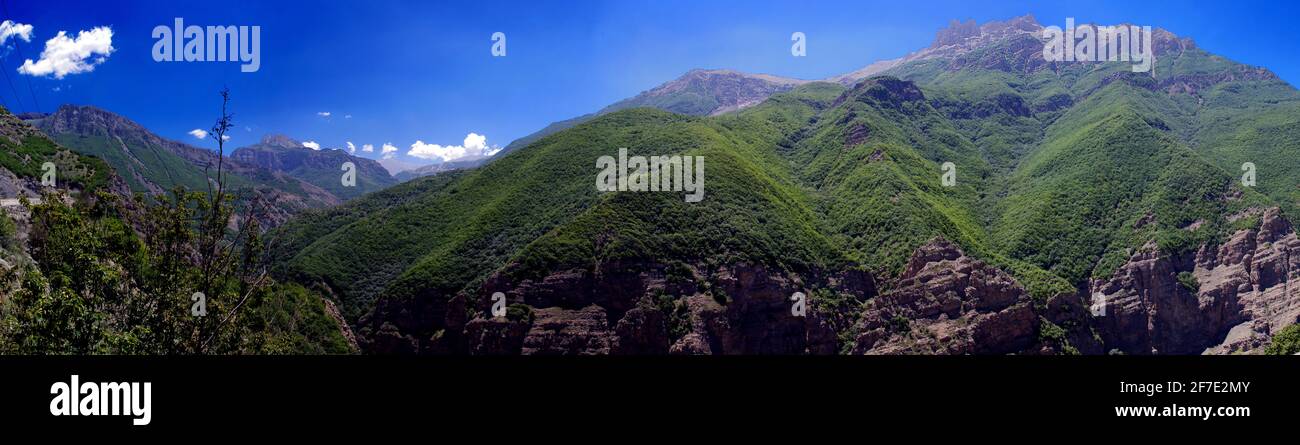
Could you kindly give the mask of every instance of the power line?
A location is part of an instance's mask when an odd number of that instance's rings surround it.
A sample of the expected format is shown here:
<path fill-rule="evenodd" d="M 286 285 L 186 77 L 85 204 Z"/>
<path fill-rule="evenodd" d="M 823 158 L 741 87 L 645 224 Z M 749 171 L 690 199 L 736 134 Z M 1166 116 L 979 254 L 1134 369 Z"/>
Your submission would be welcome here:
<path fill-rule="evenodd" d="M 38 100 L 30 81 L 30 78 L 24 77 L 33 101 L 36 106 L 36 110 L 34 111 L 40 112 L 41 108 Z M 26 58 L 18 41 L 19 39 L 15 37 L 14 42 L 15 47 L 18 52 L 20 60 Z M 0 1 L 0 7 L 3 7 L 3 10 L 6 17 L 13 17 L 10 13 L 6 2 Z"/>
<path fill-rule="evenodd" d="M 0 67 L 0 73 L 3 73 L 5 79 L 11 90 L 14 94 L 19 106 L 25 109 L 26 108 L 18 94 L 16 88 L 14 88 L 10 79 L 8 75 L 7 70 Z"/>

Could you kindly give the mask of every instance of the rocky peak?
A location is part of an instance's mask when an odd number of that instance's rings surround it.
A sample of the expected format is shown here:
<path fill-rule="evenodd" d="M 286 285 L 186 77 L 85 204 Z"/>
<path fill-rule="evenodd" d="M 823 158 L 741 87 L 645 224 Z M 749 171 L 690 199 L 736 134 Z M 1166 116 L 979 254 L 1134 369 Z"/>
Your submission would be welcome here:
<path fill-rule="evenodd" d="M 694 69 L 678 78 L 603 109 L 597 114 L 602 114 L 629 108 L 648 106 L 683 114 L 696 115 L 716 115 L 756 105 L 774 94 L 787 91 L 808 81 L 763 74 L 754 74 L 728 70 Z"/>
<path fill-rule="evenodd" d="M 947 27 L 938 31 L 935 39 L 929 48 L 933 50 L 948 47 L 958 47 L 968 50 L 1007 38 L 1029 33 L 1039 33 L 1043 28 L 1031 14 L 1004 21 L 993 21 L 980 26 L 973 19 L 963 22 L 953 19 Z"/>
<path fill-rule="evenodd" d="M 962 22 L 954 19 L 950 21 L 949 27 L 941 29 L 936 33 L 936 38 L 930 47 L 935 48 L 950 45 L 959 44 L 972 37 L 978 37 L 980 34 L 980 29 L 976 22 L 972 19 Z"/>
<path fill-rule="evenodd" d="M 298 141 L 284 135 L 276 134 L 268 134 L 262 138 L 259 144 L 264 146 L 280 148 L 306 148 Z"/>
<path fill-rule="evenodd" d="M 93 106 L 64 104 L 54 113 L 39 120 L 38 126 L 48 133 L 52 134 L 65 133 L 73 133 L 85 135 L 102 135 L 129 134 L 140 135 L 148 132 L 142 126 L 122 116 Z"/>
<path fill-rule="evenodd" d="M 846 92 L 837 99 L 834 104 L 838 105 L 852 98 L 863 101 L 874 102 L 896 108 L 907 102 L 924 101 L 926 96 L 914 82 L 900 79 L 890 76 L 878 76 L 860 82 L 851 90 Z"/>

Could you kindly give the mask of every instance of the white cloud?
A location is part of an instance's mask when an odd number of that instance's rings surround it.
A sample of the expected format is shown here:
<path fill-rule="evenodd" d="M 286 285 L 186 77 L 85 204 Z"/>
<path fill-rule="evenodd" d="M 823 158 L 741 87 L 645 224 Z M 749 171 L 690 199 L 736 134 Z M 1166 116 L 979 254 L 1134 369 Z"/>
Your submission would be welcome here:
<path fill-rule="evenodd" d="M 348 114 L 343 117 L 346 119 L 351 119 L 352 117 L 352 115 Z"/>
<path fill-rule="evenodd" d="M 195 129 L 188 132 L 189 134 L 197 139 L 204 139 L 208 136 L 208 132 L 204 130 L 200 129 Z"/>
<path fill-rule="evenodd" d="M 324 111 L 322 112 L 317 112 L 316 114 L 319 116 L 323 117 L 327 117 L 331 116 L 332 113 L 330 112 Z"/>
<path fill-rule="evenodd" d="M 413 157 L 424 159 L 439 159 L 446 162 L 468 157 L 480 157 L 491 156 L 500 151 L 500 147 L 489 147 L 486 142 L 486 136 L 473 133 L 469 133 L 461 145 L 449 146 L 444 146 L 436 144 L 427 144 L 419 140 L 412 144 L 407 154 Z"/>
<path fill-rule="evenodd" d="M 317 142 L 311 141 L 304 141 L 306 142 L 302 142 L 302 146 L 314 150 L 320 150 L 320 146 Z"/>
<path fill-rule="evenodd" d="M 362 151 L 365 152 L 373 152 L 375 147 L 371 144 L 364 144 L 362 147 Z"/>
<path fill-rule="evenodd" d="M 355 153 L 356 151 L 356 146 L 351 141 L 347 141 L 346 144 L 348 148 L 349 153 Z"/>
<path fill-rule="evenodd" d="M 390 159 L 394 157 L 398 149 L 390 143 L 385 143 L 382 147 L 382 154 L 383 159 Z"/>
<path fill-rule="evenodd" d="M 33 26 L 29 24 L 16 23 L 10 20 L 6 20 L 0 23 L 0 44 L 4 44 L 12 37 L 16 37 L 26 42 L 30 42 Z"/>
<path fill-rule="evenodd" d="M 108 27 L 97 27 L 87 31 L 80 31 L 75 39 L 68 38 L 65 31 L 60 31 L 55 37 L 48 40 L 39 60 L 34 62 L 29 58 L 18 68 L 18 72 L 34 76 L 43 76 L 52 75 L 57 79 L 63 79 L 65 75 L 92 72 L 95 66 L 103 63 L 114 50 L 112 43 L 113 31 Z"/>
<path fill-rule="evenodd" d="M 223 135 L 222 138 L 223 141 L 230 140 L 231 136 L 227 135 Z"/>

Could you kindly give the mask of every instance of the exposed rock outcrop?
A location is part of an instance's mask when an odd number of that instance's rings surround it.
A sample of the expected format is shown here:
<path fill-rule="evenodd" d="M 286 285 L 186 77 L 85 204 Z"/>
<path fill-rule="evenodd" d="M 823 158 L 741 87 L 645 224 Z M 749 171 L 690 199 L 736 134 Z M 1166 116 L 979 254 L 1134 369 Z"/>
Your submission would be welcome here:
<path fill-rule="evenodd" d="M 1294 273 L 1300 269 L 1300 242 L 1289 222 L 1282 218 L 1278 209 L 1269 209 L 1261 216 L 1259 228 L 1239 231 L 1220 246 L 1202 246 L 1194 255 L 1178 258 L 1160 255 L 1152 244 L 1136 253 L 1107 280 L 1093 280 L 1091 291 L 1102 296 L 1106 314 L 1096 318 L 1107 347 L 1133 354 L 1170 354 L 1254 352 L 1267 345 L 1272 334 L 1296 321 L 1300 315 L 1300 277 Z"/>
<path fill-rule="evenodd" d="M 1037 344 L 1039 317 L 1025 289 L 1005 272 L 966 256 L 958 247 L 945 240 L 937 239 L 915 251 L 895 288 L 866 304 L 866 309 L 856 327 L 854 354 L 998 354 L 1034 351 L 1040 349 Z"/>

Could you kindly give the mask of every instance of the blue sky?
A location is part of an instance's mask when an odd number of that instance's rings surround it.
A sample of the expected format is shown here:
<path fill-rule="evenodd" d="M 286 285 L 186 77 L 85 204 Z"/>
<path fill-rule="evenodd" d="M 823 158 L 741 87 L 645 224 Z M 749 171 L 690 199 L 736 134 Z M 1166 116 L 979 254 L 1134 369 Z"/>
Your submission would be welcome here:
<path fill-rule="evenodd" d="M 376 151 L 357 155 L 379 158 L 381 145 L 391 143 L 406 162 L 430 162 L 404 156 L 414 142 L 457 146 L 472 132 L 486 137 L 486 144 L 503 146 L 554 121 L 588 113 L 672 79 L 693 68 L 724 68 L 810 79 L 842 74 L 878 60 L 898 57 L 929 45 L 936 31 L 953 19 L 1003 20 L 1031 12 L 1044 25 L 1064 26 L 1065 17 L 1100 23 L 1128 22 L 1165 28 L 1191 38 L 1207 50 L 1244 63 L 1268 67 L 1294 85 L 1300 78 L 1300 27 L 1294 26 L 1300 10 L 1284 2 L 1183 2 L 1075 1 L 1071 2 L 897 1 L 544 1 L 185 2 L 167 1 L 0 1 L 0 19 L 32 25 L 31 42 L 10 40 L 0 64 L 12 85 L 0 84 L 0 97 L 13 111 L 51 111 L 63 103 L 95 105 L 129 117 L 162 136 L 204 147 L 215 147 L 211 137 L 198 141 L 186 132 L 210 127 L 218 112 L 218 90 L 227 85 L 232 91 L 236 127 L 229 146 L 248 145 L 272 132 L 334 148 L 372 144 Z M 151 58 L 153 27 L 172 24 L 173 17 L 183 17 L 187 25 L 257 25 L 261 27 L 261 67 L 256 73 L 242 73 L 237 62 L 159 63 Z M 37 59 L 48 40 L 63 30 L 70 36 L 102 26 L 111 27 L 113 52 L 89 72 L 36 76 L 17 72 L 25 59 Z M 803 31 L 808 37 L 808 57 L 790 56 L 790 34 Z M 507 57 L 491 57 L 492 33 L 500 31 L 507 35 Z"/>

